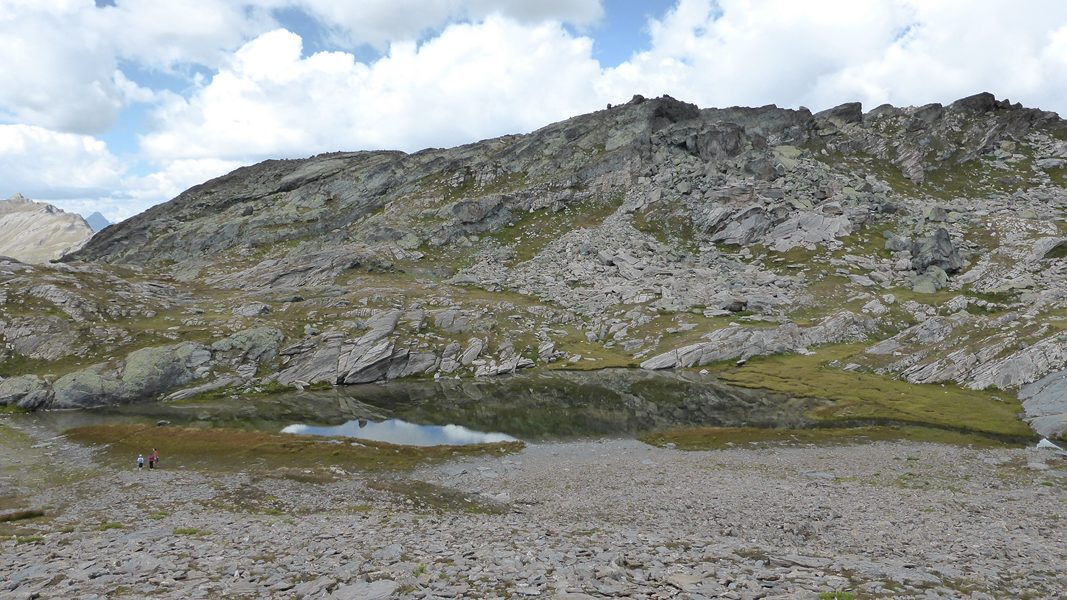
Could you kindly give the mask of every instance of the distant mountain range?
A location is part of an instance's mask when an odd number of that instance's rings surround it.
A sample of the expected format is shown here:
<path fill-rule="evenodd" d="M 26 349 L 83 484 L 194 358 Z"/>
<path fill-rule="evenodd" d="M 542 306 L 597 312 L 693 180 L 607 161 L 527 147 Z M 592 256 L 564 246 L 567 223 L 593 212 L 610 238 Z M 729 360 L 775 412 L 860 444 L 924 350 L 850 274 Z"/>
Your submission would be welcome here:
<path fill-rule="evenodd" d="M 99 231 L 112 224 L 99 212 L 94 212 L 85 218 L 86 223 L 88 224 L 94 233 Z"/>
<path fill-rule="evenodd" d="M 78 214 L 65 212 L 50 204 L 33 201 L 17 193 L 11 198 L 0 201 L 0 255 L 14 258 L 25 263 L 46 263 L 81 247 L 93 235 L 94 229 Z"/>

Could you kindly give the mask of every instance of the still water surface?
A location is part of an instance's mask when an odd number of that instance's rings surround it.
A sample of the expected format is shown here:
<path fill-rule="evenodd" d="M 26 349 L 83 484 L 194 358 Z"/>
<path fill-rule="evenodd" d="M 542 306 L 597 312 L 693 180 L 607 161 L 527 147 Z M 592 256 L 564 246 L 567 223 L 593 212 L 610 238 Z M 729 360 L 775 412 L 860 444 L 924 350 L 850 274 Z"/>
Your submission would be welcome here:
<path fill-rule="evenodd" d="M 808 423 L 805 412 L 820 401 L 728 386 L 710 375 L 681 372 L 653 372 L 623 369 L 588 372 L 542 372 L 479 380 L 408 381 L 350 386 L 329 391 L 280 393 L 263 397 L 239 396 L 173 403 L 141 403 L 71 411 L 48 411 L 25 416 L 61 432 L 73 426 L 115 423 L 162 423 L 190 427 L 217 427 L 311 435 L 344 436 L 402 444 L 426 445 L 480 443 L 512 440 L 539 441 L 633 436 L 660 429 L 693 425 L 771 427 L 799 427 Z"/>
<path fill-rule="evenodd" d="M 288 425 L 282 429 L 282 433 L 324 436 L 338 436 L 415 446 L 460 445 L 516 441 L 514 437 L 501 433 L 487 433 L 452 424 L 444 425 L 422 425 L 398 419 L 389 419 L 378 422 L 360 419 L 333 426 L 318 426 L 299 424 Z"/>

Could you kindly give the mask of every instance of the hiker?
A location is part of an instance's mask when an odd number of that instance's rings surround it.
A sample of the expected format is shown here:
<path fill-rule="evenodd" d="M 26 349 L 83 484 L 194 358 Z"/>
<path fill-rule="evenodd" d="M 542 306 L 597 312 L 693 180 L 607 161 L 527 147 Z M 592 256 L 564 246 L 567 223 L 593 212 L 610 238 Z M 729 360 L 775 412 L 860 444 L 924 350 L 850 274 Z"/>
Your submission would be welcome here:
<path fill-rule="evenodd" d="M 154 447 L 152 451 L 148 458 L 149 468 L 153 470 L 158 462 L 159 458 L 159 453 Z"/>
<path fill-rule="evenodd" d="M 137 458 L 137 461 L 138 469 L 143 469 L 145 460 L 143 455 L 139 454 Z"/>

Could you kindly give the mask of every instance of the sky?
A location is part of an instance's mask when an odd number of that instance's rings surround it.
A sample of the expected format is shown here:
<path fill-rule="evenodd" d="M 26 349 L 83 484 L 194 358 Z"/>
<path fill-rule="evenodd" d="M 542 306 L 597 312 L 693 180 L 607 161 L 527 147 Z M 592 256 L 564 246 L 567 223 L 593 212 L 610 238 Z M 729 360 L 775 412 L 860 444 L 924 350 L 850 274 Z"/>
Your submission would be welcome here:
<path fill-rule="evenodd" d="M 113 221 L 125 219 L 208 179 L 268 158 L 299 158 L 330 151 L 446 147 L 511 133 L 521 133 L 639 95 L 667 95 L 703 106 L 768 105 L 819 110 L 857 99 L 868 109 L 887 102 L 900 106 L 947 102 L 981 91 L 1067 115 L 1067 2 L 1057 0 L 449 0 L 0 0 L 0 199 L 18 193 L 85 215 L 97 210 Z"/>

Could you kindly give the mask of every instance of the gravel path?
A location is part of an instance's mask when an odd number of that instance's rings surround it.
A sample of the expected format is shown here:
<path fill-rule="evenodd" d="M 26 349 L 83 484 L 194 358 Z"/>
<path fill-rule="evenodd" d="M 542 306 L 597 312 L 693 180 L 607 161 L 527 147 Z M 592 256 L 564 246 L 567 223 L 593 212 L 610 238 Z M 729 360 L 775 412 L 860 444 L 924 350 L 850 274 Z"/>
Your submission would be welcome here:
<path fill-rule="evenodd" d="M 833 447 L 767 447 L 687 453 L 624 440 L 531 445 L 521 454 L 444 464 L 401 476 L 291 472 L 203 473 L 179 469 L 171 456 L 160 470 L 139 472 L 96 465 L 86 471 L 49 463 L 57 456 L 84 458 L 88 451 L 57 438 L 40 444 L 44 432 L 29 430 L 38 447 L 21 455 L 6 450 L 0 457 L 0 472 L 12 489 L 33 490 L 28 504 L 49 509 L 47 519 L 0 524 L 0 598 L 526 598 L 833 598 L 833 591 L 848 591 L 839 598 L 1067 598 L 1067 461 L 1035 450 L 983 450 L 903 442 Z"/>

